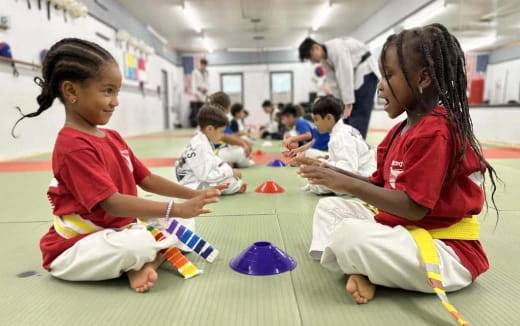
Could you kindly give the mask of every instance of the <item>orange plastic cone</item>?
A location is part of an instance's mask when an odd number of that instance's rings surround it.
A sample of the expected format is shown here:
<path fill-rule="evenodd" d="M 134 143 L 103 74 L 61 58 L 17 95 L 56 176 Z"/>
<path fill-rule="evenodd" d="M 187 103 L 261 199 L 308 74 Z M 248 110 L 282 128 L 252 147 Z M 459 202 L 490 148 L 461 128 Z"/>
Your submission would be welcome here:
<path fill-rule="evenodd" d="M 272 194 L 277 193 L 283 193 L 285 190 L 279 185 L 273 181 L 267 181 L 265 182 L 255 189 L 255 192 L 260 193 Z"/>

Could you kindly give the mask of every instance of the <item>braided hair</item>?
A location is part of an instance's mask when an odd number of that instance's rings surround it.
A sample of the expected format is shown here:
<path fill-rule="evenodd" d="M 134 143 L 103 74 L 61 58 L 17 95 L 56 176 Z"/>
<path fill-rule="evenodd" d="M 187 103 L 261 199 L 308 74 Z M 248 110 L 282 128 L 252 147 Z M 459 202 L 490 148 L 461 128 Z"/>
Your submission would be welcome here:
<path fill-rule="evenodd" d="M 37 85 L 41 87 L 41 94 L 37 96 L 37 102 L 39 106 L 36 112 L 24 114 L 19 107 L 15 108 L 20 112 L 21 116 L 15 123 L 11 131 L 11 135 L 16 138 L 14 131 L 18 123 L 24 119 L 38 116 L 52 106 L 55 98 L 59 98 L 63 102 L 62 94 L 60 92 L 61 83 L 66 80 L 71 81 L 83 81 L 95 77 L 103 65 L 108 62 L 116 62 L 114 58 L 109 52 L 93 42 L 75 38 L 65 38 L 53 45 L 48 52 L 42 64 L 42 77 L 35 77 L 34 80 Z"/>
<path fill-rule="evenodd" d="M 495 170 L 484 157 L 481 146 L 473 132 L 473 125 L 470 115 L 466 91 L 467 83 L 464 53 L 457 39 L 447 29 L 443 24 L 435 23 L 423 27 L 401 31 L 400 33 L 389 36 L 384 45 L 381 54 L 381 59 L 384 60 L 387 51 L 390 46 L 395 46 L 399 64 L 408 86 L 420 102 L 425 105 L 425 100 L 410 81 L 410 70 L 426 68 L 432 81 L 435 92 L 439 102 L 446 108 L 446 116 L 450 127 L 453 146 L 452 151 L 452 158 L 448 170 L 453 177 L 458 162 L 462 161 L 469 145 L 476 154 L 480 163 L 487 168 L 492 188 L 491 197 L 494 209 L 498 212 L 494 196 L 497 188 L 496 181 L 501 181 Z M 384 63 L 382 66 L 384 79 L 387 75 Z M 388 83 L 392 95 L 397 99 L 390 83 Z"/>

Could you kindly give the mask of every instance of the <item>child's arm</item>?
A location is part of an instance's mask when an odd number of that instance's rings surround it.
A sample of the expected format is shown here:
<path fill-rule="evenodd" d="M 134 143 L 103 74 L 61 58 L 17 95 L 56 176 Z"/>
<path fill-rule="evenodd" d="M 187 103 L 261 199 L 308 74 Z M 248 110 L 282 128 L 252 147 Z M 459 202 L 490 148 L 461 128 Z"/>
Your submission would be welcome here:
<path fill-rule="evenodd" d="M 199 195 L 208 190 L 194 190 L 177 183 L 171 181 L 163 177 L 153 174 L 143 179 L 139 186 L 145 191 L 168 197 L 173 197 L 177 198 L 190 199 Z M 213 188 L 221 191 L 227 188 L 229 184 L 219 184 Z"/>
<path fill-rule="evenodd" d="M 370 204 L 380 209 L 403 218 L 414 221 L 420 220 L 428 213 L 428 208 L 420 205 L 411 200 L 405 192 L 397 190 L 388 189 L 374 185 L 360 177 L 354 175 L 350 176 L 351 173 L 344 171 L 340 173 L 330 168 L 303 165 L 298 172 L 302 177 L 309 179 L 309 183 L 323 185 L 339 193 L 349 193 Z"/>
<path fill-rule="evenodd" d="M 296 148 L 297 147 L 299 142 L 309 140 L 313 138 L 312 134 L 310 131 L 299 135 L 290 137 L 284 140 L 284 145 L 289 149 L 294 149 L 290 147 L 292 147 Z M 296 144 L 296 146 L 292 145 L 290 145 L 294 143 Z"/>
<path fill-rule="evenodd" d="M 150 175 L 144 178 L 139 184 L 142 189 L 149 192 L 164 196 L 188 199 L 192 198 L 200 194 L 198 191 L 189 188 L 169 180 L 160 176 L 154 174 L 150 174 Z"/>
<path fill-rule="evenodd" d="M 136 217 L 141 219 L 154 218 L 165 216 L 168 207 L 168 203 L 149 200 L 129 195 L 118 193 L 114 193 L 107 198 L 100 202 L 100 206 L 109 214 L 116 217 Z M 205 205 L 217 202 L 220 191 L 216 189 L 212 189 L 201 194 L 183 203 L 175 203 L 170 213 L 170 216 L 189 218 L 211 212 L 210 210 L 204 208 Z"/>
<path fill-rule="evenodd" d="M 222 137 L 222 141 L 228 144 L 233 145 L 242 146 L 244 149 L 246 157 L 247 157 L 251 154 L 252 148 L 251 144 L 247 141 L 243 139 L 236 135 L 224 134 Z"/>
<path fill-rule="evenodd" d="M 292 157 L 296 156 L 298 153 L 302 153 L 306 151 L 311 148 L 314 144 L 315 143 L 315 139 L 314 139 L 309 142 L 299 147 L 289 150 L 289 156 Z"/>

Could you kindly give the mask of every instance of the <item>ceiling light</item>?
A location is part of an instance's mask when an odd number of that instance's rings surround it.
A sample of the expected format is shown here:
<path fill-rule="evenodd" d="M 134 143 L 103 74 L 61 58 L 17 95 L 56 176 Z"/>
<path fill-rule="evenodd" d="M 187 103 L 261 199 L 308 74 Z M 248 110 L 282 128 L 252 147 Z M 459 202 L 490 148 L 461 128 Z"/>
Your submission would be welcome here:
<path fill-rule="evenodd" d="M 258 50 L 258 48 L 227 48 L 227 51 L 230 52 L 257 52 Z"/>
<path fill-rule="evenodd" d="M 445 6 L 444 0 L 437 0 L 429 4 L 410 16 L 403 22 L 402 26 L 406 29 L 422 26 L 426 22 L 428 21 L 442 12 L 446 9 L 448 5 Z"/>
<path fill-rule="evenodd" d="M 202 29 L 201 25 L 194 12 L 193 8 L 191 8 L 187 2 L 184 2 L 184 5 L 180 8 L 182 8 L 182 12 L 184 13 L 185 17 L 191 25 L 191 27 L 196 31 L 194 32 L 200 33 Z"/>
<path fill-rule="evenodd" d="M 325 21 L 325 20 L 330 13 L 332 6 L 333 5 L 329 2 L 331 1 L 326 1 L 326 3 L 318 10 L 316 15 L 313 20 L 312 31 L 316 31 L 322 26 Z"/>
<path fill-rule="evenodd" d="M 164 44 L 167 44 L 168 42 L 165 37 L 164 37 L 160 34 L 153 28 L 149 25 L 146 26 L 147 30 L 152 34 Z"/>
<path fill-rule="evenodd" d="M 486 35 L 488 36 L 474 37 L 470 38 L 464 37 L 458 38 L 460 44 L 463 51 L 466 52 L 470 52 L 470 51 L 478 49 L 491 45 L 497 41 L 497 39 L 496 35 Z"/>

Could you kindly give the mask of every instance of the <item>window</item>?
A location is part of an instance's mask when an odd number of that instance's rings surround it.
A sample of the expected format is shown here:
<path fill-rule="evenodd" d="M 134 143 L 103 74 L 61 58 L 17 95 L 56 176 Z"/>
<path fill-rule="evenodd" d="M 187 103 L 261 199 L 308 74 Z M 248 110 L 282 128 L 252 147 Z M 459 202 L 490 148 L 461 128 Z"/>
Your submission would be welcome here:
<path fill-rule="evenodd" d="M 239 103 L 243 104 L 243 73 L 224 73 L 220 75 L 221 83 L 221 90 L 230 96 L 231 103 Z"/>
<path fill-rule="evenodd" d="M 293 73 L 289 71 L 283 72 L 270 72 L 270 87 L 271 101 L 274 103 L 293 103 Z"/>

